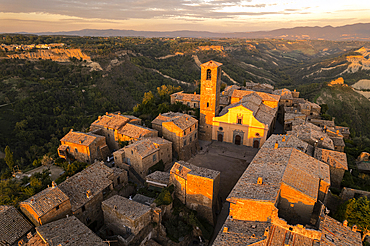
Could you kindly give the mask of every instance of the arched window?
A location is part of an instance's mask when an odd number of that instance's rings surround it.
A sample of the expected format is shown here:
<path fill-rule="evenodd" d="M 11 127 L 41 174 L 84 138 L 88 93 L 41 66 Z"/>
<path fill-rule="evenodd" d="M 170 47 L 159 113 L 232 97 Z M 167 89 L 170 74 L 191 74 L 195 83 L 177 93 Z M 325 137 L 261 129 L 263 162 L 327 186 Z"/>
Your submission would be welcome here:
<path fill-rule="evenodd" d="M 207 69 L 207 75 L 206 80 L 211 80 L 211 69 Z"/>
<path fill-rule="evenodd" d="M 207 107 L 209 107 L 209 102 L 207 102 Z"/>

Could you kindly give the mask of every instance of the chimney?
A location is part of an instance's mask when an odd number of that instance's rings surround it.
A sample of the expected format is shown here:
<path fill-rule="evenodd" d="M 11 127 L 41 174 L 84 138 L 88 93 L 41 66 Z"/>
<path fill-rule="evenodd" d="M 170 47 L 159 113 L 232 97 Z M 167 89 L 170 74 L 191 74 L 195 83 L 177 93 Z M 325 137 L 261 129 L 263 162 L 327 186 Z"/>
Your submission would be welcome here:
<path fill-rule="evenodd" d="M 31 199 L 30 205 L 31 204 L 35 203 L 34 202 L 34 199 Z"/>
<path fill-rule="evenodd" d="M 73 132 L 73 129 L 70 129 L 70 132 Z"/>
<path fill-rule="evenodd" d="M 106 112 L 106 115 L 108 115 L 108 112 Z"/>
<path fill-rule="evenodd" d="M 276 141 L 274 147 L 274 149 L 277 149 L 279 144 L 278 145 L 278 141 Z"/>
<path fill-rule="evenodd" d="M 286 138 L 287 137 L 283 136 L 282 141 L 283 142 L 285 142 Z"/>
<path fill-rule="evenodd" d="M 118 112 L 118 115 L 121 115 L 121 112 Z"/>
<path fill-rule="evenodd" d="M 348 221 L 346 220 L 343 221 L 343 226 L 347 227 L 348 225 Z"/>
<path fill-rule="evenodd" d="M 101 116 L 98 116 L 98 119 L 101 120 Z"/>
<path fill-rule="evenodd" d="M 92 195 L 91 189 L 90 191 L 89 189 L 86 193 L 87 198 L 90 198 Z"/>
<path fill-rule="evenodd" d="M 337 129 L 336 134 L 339 135 L 339 130 L 338 131 Z"/>
<path fill-rule="evenodd" d="M 353 225 L 352 230 L 353 232 L 357 232 L 357 226 L 355 225 Z"/>
<path fill-rule="evenodd" d="M 259 185 L 263 184 L 263 180 L 262 177 L 258 177 L 257 182 L 257 184 L 261 184 Z"/>
<path fill-rule="evenodd" d="M 82 144 L 82 140 L 79 140 L 79 143 Z"/>
<path fill-rule="evenodd" d="M 194 92 L 194 95 L 196 95 L 196 92 Z"/>
<path fill-rule="evenodd" d="M 225 226 L 223 229 L 223 233 L 228 233 L 228 227 Z"/>
<path fill-rule="evenodd" d="M 52 182 L 52 188 L 58 187 L 57 186 L 57 185 L 53 180 Z"/>

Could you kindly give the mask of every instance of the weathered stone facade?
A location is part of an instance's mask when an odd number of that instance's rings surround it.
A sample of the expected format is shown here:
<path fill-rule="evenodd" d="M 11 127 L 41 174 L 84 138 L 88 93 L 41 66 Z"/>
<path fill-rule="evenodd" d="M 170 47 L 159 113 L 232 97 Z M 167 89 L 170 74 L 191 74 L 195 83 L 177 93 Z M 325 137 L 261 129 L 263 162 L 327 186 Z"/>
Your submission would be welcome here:
<path fill-rule="evenodd" d="M 182 161 L 180 161 L 175 163 L 170 172 L 170 184 L 173 184 L 175 188 L 175 195 L 188 207 L 198 212 L 198 214 L 207 219 L 213 225 L 215 221 L 215 210 L 217 206 L 220 178 L 220 172 L 204 168 L 198 167 Z"/>
<path fill-rule="evenodd" d="M 102 207 L 104 214 L 104 219 L 105 223 L 110 230 L 113 230 L 114 234 L 123 235 L 131 233 L 135 235 L 139 233 L 143 229 L 148 226 L 151 221 L 151 208 L 148 206 L 126 198 L 116 195 L 102 202 Z"/>
<path fill-rule="evenodd" d="M 217 116 L 220 110 L 219 102 L 220 100 L 221 73 L 221 65 L 223 64 L 214 61 L 210 61 L 201 65 L 201 89 L 200 108 L 199 131 L 199 136 L 201 140 L 212 141 L 212 127 L 213 117 Z"/>
<path fill-rule="evenodd" d="M 148 173 L 149 168 L 158 163 L 161 159 L 165 165 L 169 166 L 172 162 L 172 142 L 158 137 L 154 138 L 148 138 L 138 141 L 123 148 L 113 153 L 115 161 L 115 164 L 119 167 L 128 170 L 131 166 L 143 179 Z"/>
<path fill-rule="evenodd" d="M 58 153 L 60 157 L 69 160 L 73 158 L 81 162 L 92 163 L 96 160 L 102 160 L 106 158 L 110 153 L 108 146 L 107 146 L 105 137 L 101 136 L 91 133 L 87 133 L 77 132 L 72 130 L 61 139 L 61 144 L 58 149 Z"/>
<path fill-rule="evenodd" d="M 152 126 L 154 129 L 161 128 L 161 135 L 166 139 L 172 142 L 173 152 L 172 152 L 176 159 L 181 160 L 188 160 L 193 154 L 197 153 L 199 147 L 198 138 L 198 121 L 191 116 L 186 114 L 169 112 L 170 113 L 161 114 L 155 119 L 152 122 Z"/>

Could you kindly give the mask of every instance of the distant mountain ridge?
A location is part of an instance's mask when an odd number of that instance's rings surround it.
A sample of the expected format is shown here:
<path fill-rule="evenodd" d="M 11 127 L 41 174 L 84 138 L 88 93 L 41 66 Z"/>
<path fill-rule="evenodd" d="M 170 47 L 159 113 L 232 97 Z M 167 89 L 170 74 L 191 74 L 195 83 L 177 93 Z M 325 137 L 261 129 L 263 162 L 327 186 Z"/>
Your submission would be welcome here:
<path fill-rule="evenodd" d="M 322 27 L 304 27 L 286 28 L 269 31 L 243 32 L 225 33 L 219 33 L 203 31 L 190 31 L 186 30 L 165 32 L 149 31 L 122 30 L 112 29 L 101 30 L 95 29 L 85 29 L 76 31 L 60 32 L 50 32 L 34 33 L 38 35 L 63 35 L 86 36 L 134 36 L 150 38 L 155 37 L 178 37 L 201 38 L 246 38 L 250 39 L 265 38 L 281 38 L 295 40 L 307 39 L 316 40 L 347 41 L 355 40 L 358 41 L 370 41 L 370 23 L 359 23 L 357 24 L 348 25 L 337 27 L 328 26 Z"/>

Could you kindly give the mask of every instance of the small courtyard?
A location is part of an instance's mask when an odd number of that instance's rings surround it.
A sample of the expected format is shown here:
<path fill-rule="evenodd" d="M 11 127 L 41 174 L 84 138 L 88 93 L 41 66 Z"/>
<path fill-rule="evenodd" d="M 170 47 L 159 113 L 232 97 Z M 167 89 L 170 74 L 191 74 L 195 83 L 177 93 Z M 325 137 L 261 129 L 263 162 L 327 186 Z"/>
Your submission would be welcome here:
<path fill-rule="evenodd" d="M 215 141 L 209 142 L 200 140 L 199 143 L 201 150 L 187 162 L 197 166 L 219 171 L 220 173 L 220 189 L 219 194 L 222 199 L 223 203 L 231 191 L 258 151 L 259 149 L 254 148 L 245 146 L 239 146 L 234 144 L 222 142 Z"/>

